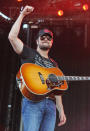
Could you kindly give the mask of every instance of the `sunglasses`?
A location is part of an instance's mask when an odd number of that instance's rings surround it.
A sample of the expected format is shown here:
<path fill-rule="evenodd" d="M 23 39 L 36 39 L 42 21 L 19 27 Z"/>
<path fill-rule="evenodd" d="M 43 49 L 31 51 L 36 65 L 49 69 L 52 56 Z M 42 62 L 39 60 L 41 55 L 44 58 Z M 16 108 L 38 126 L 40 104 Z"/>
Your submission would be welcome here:
<path fill-rule="evenodd" d="M 51 41 L 52 39 L 52 37 L 51 37 L 47 35 L 48 36 L 42 36 L 41 35 L 40 40 L 45 40 L 47 38 L 48 41 Z"/>

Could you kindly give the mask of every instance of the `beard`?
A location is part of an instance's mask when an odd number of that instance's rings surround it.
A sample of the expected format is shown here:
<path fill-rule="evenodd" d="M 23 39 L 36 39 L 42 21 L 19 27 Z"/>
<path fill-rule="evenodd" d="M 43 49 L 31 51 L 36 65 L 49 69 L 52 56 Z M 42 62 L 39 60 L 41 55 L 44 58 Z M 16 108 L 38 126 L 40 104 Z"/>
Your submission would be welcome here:
<path fill-rule="evenodd" d="M 40 46 L 39 44 L 39 48 L 44 51 L 50 50 L 51 47 L 49 45 L 47 46 L 42 45 Z"/>

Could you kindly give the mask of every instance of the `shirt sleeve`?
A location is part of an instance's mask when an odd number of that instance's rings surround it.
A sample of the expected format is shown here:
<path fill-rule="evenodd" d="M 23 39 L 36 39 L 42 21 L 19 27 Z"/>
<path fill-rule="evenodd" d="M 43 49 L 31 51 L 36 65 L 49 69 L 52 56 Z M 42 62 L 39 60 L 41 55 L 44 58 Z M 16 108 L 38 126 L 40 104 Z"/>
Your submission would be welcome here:
<path fill-rule="evenodd" d="M 31 57 L 33 57 L 35 54 L 35 50 L 25 45 L 23 47 L 22 53 L 21 51 L 20 57 L 24 59 Z"/>

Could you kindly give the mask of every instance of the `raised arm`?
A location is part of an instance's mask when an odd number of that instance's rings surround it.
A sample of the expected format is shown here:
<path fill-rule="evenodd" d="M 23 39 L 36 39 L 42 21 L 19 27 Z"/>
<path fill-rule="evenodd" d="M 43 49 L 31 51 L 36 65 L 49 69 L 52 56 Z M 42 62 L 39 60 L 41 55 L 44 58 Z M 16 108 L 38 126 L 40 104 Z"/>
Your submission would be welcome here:
<path fill-rule="evenodd" d="M 22 22 L 24 17 L 32 12 L 34 9 L 32 6 L 25 6 L 25 7 L 22 12 L 21 12 L 19 16 L 13 25 L 8 36 L 8 38 L 14 50 L 17 54 L 20 54 L 22 52 L 23 48 L 23 43 L 18 37 L 18 36 Z"/>

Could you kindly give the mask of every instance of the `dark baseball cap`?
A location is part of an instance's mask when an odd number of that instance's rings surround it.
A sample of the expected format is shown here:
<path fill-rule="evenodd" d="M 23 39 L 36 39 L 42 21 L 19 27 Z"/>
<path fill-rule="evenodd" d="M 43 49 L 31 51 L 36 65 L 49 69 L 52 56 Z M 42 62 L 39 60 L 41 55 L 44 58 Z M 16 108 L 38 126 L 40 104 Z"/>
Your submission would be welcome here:
<path fill-rule="evenodd" d="M 47 29 L 41 29 L 38 33 L 38 37 L 42 36 L 46 34 L 53 38 L 53 34 L 52 31 L 51 31 Z"/>

